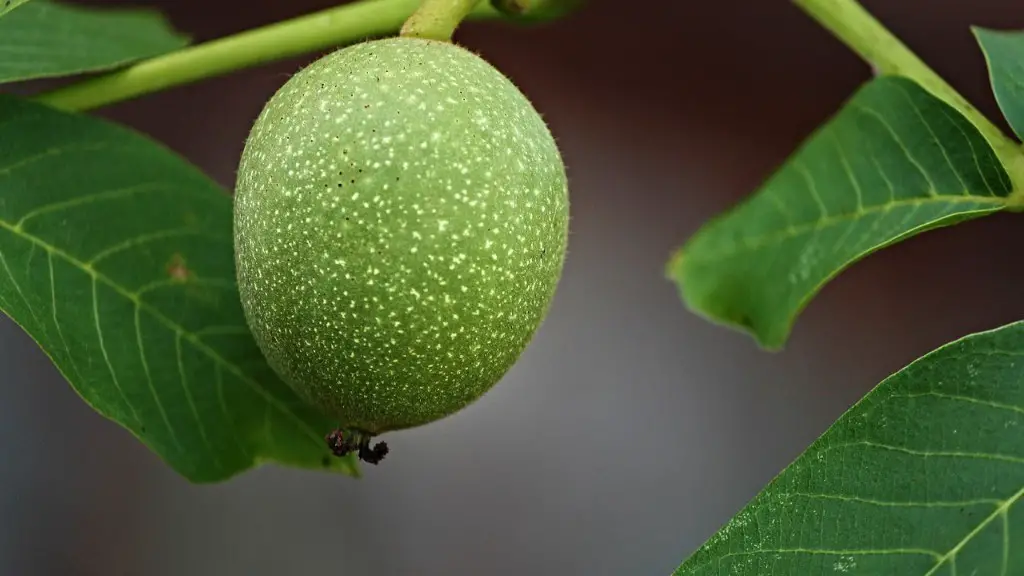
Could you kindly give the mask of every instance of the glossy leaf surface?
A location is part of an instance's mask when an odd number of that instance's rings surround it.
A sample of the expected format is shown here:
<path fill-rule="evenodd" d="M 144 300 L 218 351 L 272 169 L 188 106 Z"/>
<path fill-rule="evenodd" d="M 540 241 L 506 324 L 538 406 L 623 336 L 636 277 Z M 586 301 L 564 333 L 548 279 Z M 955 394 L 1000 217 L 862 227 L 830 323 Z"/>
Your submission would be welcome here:
<path fill-rule="evenodd" d="M 65 76 L 111 69 L 142 59 L 153 57 L 186 46 L 188 38 L 174 31 L 158 12 L 146 9 L 104 9 L 62 4 L 46 0 L 34 0 L 17 6 L 13 4 L 5 11 L 0 10 L 0 83 L 47 77 Z"/>
<path fill-rule="evenodd" d="M 973 28 L 974 33 L 985 55 L 993 91 L 999 106 L 1011 127 L 1020 139 L 1024 134 L 1024 32 L 987 30 L 982 28 Z"/>
<path fill-rule="evenodd" d="M 0 307 L 37 341 L 80 395 L 98 412 L 124 426 L 187 478 L 199 482 L 222 480 L 262 462 L 272 461 L 299 467 L 354 472 L 353 460 L 330 457 L 323 436 L 336 425 L 300 401 L 266 364 L 245 323 L 234 275 L 231 198 L 206 176 L 158 144 L 125 129 L 97 119 L 62 112 L 10 97 L 0 97 Z"/>
<path fill-rule="evenodd" d="M 1012 187 L 1007 174 L 978 130 L 958 112 L 906 78 L 880 76 L 860 89 L 835 117 L 816 132 L 751 198 L 702 227 L 674 257 L 668 269 L 689 308 L 709 319 L 753 334 L 761 345 L 772 350 L 783 346 L 799 313 L 826 282 L 863 256 L 924 231 L 1002 210 Z"/>
<path fill-rule="evenodd" d="M 907 576 L 1008 575 L 1024 573 L 1024 383 L 1024 323 L 1019 322 L 988 332 L 972 335 L 931 352 L 881 383 L 834 425 L 674 573 L 679 576 L 792 574 L 899 575 Z"/>

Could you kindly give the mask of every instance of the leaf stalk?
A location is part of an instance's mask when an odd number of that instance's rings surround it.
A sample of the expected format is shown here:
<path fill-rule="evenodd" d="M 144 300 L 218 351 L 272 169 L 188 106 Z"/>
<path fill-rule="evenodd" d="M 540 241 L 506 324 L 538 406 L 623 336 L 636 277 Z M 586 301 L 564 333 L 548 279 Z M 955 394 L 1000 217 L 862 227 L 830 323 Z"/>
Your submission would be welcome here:
<path fill-rule="evenodd" d="M 792 0 L 796 5 L 834 35 L 875 69 L 878 74 L 903 76 L 915 81 L 928 91 L 960 112 L 979 130 L 989 143 L 1007 171 L 1013 185 L 1013 192 L 1008 200 L 1009 204 L 1024 203 L 1024 157 L 1017 143 L 1009 137 L 914 53 L 897 37 L 855 0 Z"/>
<path fill-rule="evenodd" d="M 456 28 L 470 13 L 478 5 L 491 3 L 478 0 L 422 0 L 420 6 L 408 19 L 404 24 L 400 32 L 400 36 L 407 37 L 422 38 L 448 42 L 452 37 Z"/>
<path fill-rule="evenodd" d="M 396 32 L 420 4 L 419 0 L 361 0 L 189 47 L 137 63 L 121 70 L 79 82 L 36 96 L 35 100 L 59 109 L 74 111 L 89 110 L 154 92 L 246 68 L 362 40 L 370 37 Z M 473 19 L 491 19 L 500 17 L 501 13 L 488 2 L 473 2 L 472 10 L 463 15 Z"/>

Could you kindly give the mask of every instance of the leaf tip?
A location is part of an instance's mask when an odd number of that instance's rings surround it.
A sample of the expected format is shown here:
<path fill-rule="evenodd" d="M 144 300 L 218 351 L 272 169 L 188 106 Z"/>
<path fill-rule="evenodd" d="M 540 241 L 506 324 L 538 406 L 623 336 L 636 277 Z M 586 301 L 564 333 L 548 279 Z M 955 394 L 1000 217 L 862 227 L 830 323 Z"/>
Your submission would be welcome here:
<path fill-rule="evenodd" d="M 663 270 L 663 274 L 665 278 L 674 282 L 679 283 L 678 277 L 684 258 L 684 249 L 680 248 L 671 254 Z"/>

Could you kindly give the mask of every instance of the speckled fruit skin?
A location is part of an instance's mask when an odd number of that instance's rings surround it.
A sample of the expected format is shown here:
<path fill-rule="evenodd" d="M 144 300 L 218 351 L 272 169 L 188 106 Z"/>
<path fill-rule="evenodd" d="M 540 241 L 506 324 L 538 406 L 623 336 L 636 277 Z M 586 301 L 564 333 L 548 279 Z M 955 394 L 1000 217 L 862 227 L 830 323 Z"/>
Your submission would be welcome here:
<path fill-rule="evenodd" d="M 323 57 L 289 79 L 269 101 L 252 128 L 243 153 L 237 178 L 234 221 L 237 277 L 246 319 L 271 367 L 305 400 L 337 418 L 340 425 L 375 434 L 424 424 L 457 412 L 490 389 L 518 359 L 547 313 L 563 268 L 568 236 L 568 190 L 564 166 L 552 134 L 528 100 L 503 74 L 478 56 L 451 43 L 409 38 L 388 38 L 350 46 Z"/>

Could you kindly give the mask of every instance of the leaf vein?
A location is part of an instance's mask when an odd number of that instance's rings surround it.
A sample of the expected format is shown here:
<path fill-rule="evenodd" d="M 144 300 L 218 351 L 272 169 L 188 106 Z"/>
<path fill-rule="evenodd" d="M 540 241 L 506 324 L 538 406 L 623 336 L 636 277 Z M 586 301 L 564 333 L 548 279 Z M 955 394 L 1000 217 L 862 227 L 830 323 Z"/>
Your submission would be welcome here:
<path fill-rule="evenodd" d="M 811 499 L 836 500 L 846 502 L 860 503 L 882 507 L 927 507 L 943 508 L 948 507 L 953 508 L 971 506 L 989 505 L 994 507 L 999 505 L 1003 502 L 998 499 L 990 499 L 984 498 L 959 501 L 893 501 L 838 494 L 811 493 L 801 492 L 782 492 L 777 495 L 782 498 L 792 496 Z"/>
<path fill-rule="evenodd" d="M 902 207 L 915 207 L 935 203 L 963 204 L 974 205 L 971 210 L 983 209 L 989 210 L 988 205 L 996 209 L 1005 205 L 1005 200 L 986 197 L 936 196 L 935 197 L 907 199 L 885 204 L 867 207 L 863 211 L 837 215 L 804 224 L 795 225 L 785 230 L 742 238 L 741 242 L 713 252 L 700 253 L 701 260 L 713 260 L 730 257 L 741 252 L 760 249 L 789 239 L 793 237 L 814 232 L 854 218 L 863 218 Z"/>
<path fill-rule="evenodd" d="M 835 128 L 826 130 L 831 137 L 839 160 L 842 166 L 847 179 L 850 181 L 855 193 L 857 204 L 857 211 L 863 211 L 864 206 L 862 189 L 853 172 L 848 160 L 842 143 L 840 139 L 835 133 Z"/>
<path fill-rule="evenodd" d="M 56 287 L 52 254 L 47 251 L 51 298 L 52 317 L 55 328 L 59 338 L 63 346 L 69 362 L 77 378 L 77 380 L 84 383 L 84 379 L 68 343 L 64 335 L 59 319 L 56 295 Z"/>
<path fill-rule="evenodd" d="M 20 285 L 15 278 L 9 266 L 4 252 L 0 249 L 0 261 L 12 285 L 28 311 L 39 330 L 45 334 L 44 326 L 39 318 L 30 302 L 27 298 L 22 290 Z"/>
<path fill-rule="evenodd" d="M 156 191 L 161 189 L 161 183 L 146 183 L 104 191 L 82 196 L 78 196 L 68 200 L 50 203 L 35 208 L 24 215 L 13 225 L 19 230 L 29 220 L 45 214 L 91 204 L 108 200 L 118 199 L 140 193 Z"/>
<path fill-rule="evenodd" d="M 849 105 L 851 109 L 858 110 L 874 119 L 890 134 L 894 141 L 903 152 L 908 161 L 913 165 L 928 184 L 928 195 L 933 196 L 938 196 L 938 189 L 926 171 L 887 120 L 880 113 L 869 107 L 854 101 L 850 101 Z"/>
<path fill-rule="evenodd" d="M 202 440 L 204 445 L 207 449 L 215 463 L 220 469 L 226 470 L 216 451 L 210 442 L 201 417 L 199 413 L 189 387 L 187 384 L 186 372 L 182 357 L 181 334 L 179 331 L 175 338 L 175 347 L 176 361 L 179 374 L 179 381 L 187 402 L 197 425 Z"/>
<path fill-rule="evenodd" d="M 945 107 L 938 107 L 956 129 L 960 132 L 971 151 L 971 157 L 974 163 L 976 169 L 990 195 L 996 198 L 1000 196 L 990 182 L 985 170 L 981 166 L 979 160 L 980 156 L 976 150 L 971 139 L 957 120 L 957 119 L 951 116 L 952 112 Z M 1005 190 L 1012 187 L 1006 182 L 999 182 Z"/>
<path fill-rule="evenodd" d="M 141 426 L 139 417 L 134 407 L 125 394 L 120 384 L 113 366 L 110 360 L 106 347 L 101 326 L 99 311 L 96 277 L 93 277 L 91 282 L 92 290 L 93 317 L 98 341 L 101 352 L 111 377 L 112 383 L 131 414 L 137 430 Z"/>
<path fill-rule="evenodd" d="M 93 256 L 90 260 L 85 263 L 88 265 L 95 265 L 101 261 L 123 251 L 141 246 L 147 243 L 174 237 L 193 236 L 201 236 L 210 240 L 225 241 L 223 236 L 207 233 L 200 230 L 189 228 L 174 228 L 145 234 L 134 237 L 104 249 Z"/>
<path fill-rule="evenodd" d="M 800 158 L 797 157 L 793 159 L 792 165 L 801 175 L 804 179 L 810 193 L 814 199 L 820 210 L 820 216 L 819 220 L 825 220 L 830 218 L 828 210 L 816 187 L 813 176 L 802 162 Z"/>
<path fill-rule="evenodd" d="M 140 311 L 139 307 L 134 307 L 134 323 L 136 338 L 136 342 L 139 349 L 139 355 L 143 370 L 150 393 L 161 416 L 162 420 L 170 435 L 173 443 L 180 453 L 184 453 L 185 451 L 171 423 L 161 400 L 154 385 L 146 354 L 144 343 L 141 332 Z"/>
<path fill-rule="evenodd" d="M 986 407 L 1015 412 L 1019 414 L 1024 414 L 1024 407 L 1007 404 L 994 401 L 984 400 L 964 395 L 944 393 L 932 391 L 927 392 L 899 394 L 893 394 L 889 398 L 910 398 L 931 397 L 966 402 L 981 405 Z"/>
<path fill-rule="evenodd" d="M 297 428 L 318 443 L 322 442 L 320 436 L 303 420 L 291 410 L 279 399 L 271 395 L 237 367 L 229 362 L 218 352 L 188 332 L 181 326 L 148 303 L 133 296 L 131 292 L 110 278 L 61 249 L 37 237 L 22 230 L 16 230 L 10 222 L 0 219 L 0 226 L 27 241 L 32 242 L 60 257 L 92 277 L 94 282 L 101 281 L 115 291 L 134 303 L 175 333 L 180 333 L 194 346 L 223 367 L 230 373 L 249 386 L 270 405 L 289 417 Z"/>
<path fill-rule="evenodd" d="M 108 148 L 109 144 L 105 142 L 77 144 L 50 148 L 42 152 L 29 156 L 24 157 L 10 164 L 0 167 L 0 174 L 5 174 L 9 175 L 20 169 L 42 160 L 74 151 L 93 150 L 97 150 Z"/>
<path fill-rule="evenodd" d="M 839 449 L 849 447 L 867 447 L 902 453 L 923 458 L 953 458 L 976 459 L 985 459 L 1017 464 L 1024 464 L 1024 457 L 1020 457 L 994 453 L 954 451 L 939 451 L 921 450 L 864 440 L 830 445 L 828 449 Z"/>
<path fill-rule="evenodd" d="M 784 548 L 753 550 L 730 552 L 722 556 L 721 559 L 732 557 L 771 554 L 797 554 L 840 556 L 877 555 L 924 555 L 936 558 L 941 557 L 940 553 L 929 549 L 917 548 L 867 549 L 827 549 L 799 548 Z"/>
<path fill-rule="evenodd" d="M 187 279 L 167 278 L 149 283 L 137 289 L 132 295 L 136 298 L 140 299 L 146 294 L 153 291 L 168 287 L 185 287 L 191 285 L 200 285 L 232 290 L 236 288 L 236 281 L 229 279 L 190 277 Z"/>
<path fill-rule="evenodd" d="M 901 86 L 897 86 L 896 89 L 903 97 L 933 140 L 943 157 L 947 166 L 956 177 L 965 195 L 969 194 L 970 187 L 968 187 L 962 176 L 952 162 L 945 147 L 935 133 L 930 123 L 926 120 L 917 104 L 906 90 Z M 932 183 L 933 190 L 939 191 Z"/>
<path fill-rule="evenodd" d="M 1006 511 L 1024 496 L 1024 488 L 1022 488 L 1009 498 L 1001 503 L 989 516 L 981 520 L 977 526 L 944 555 L 938 559 L 932 569 L 927 572 L 924 576 L 932 576 L 947 561 L 955 562 L 955 559 L 960 550 L 997 517 L 1006 513 Z"/>
<path fill-rule="evenodd" d="M 218 400 L 224 417 L 232 436 L 234 442 L 246 459 L 252 461 L 253 457 L 245 443 L 242 442 L 237 432 L 235 423 L 227 404 L 224 391 L 223 372 L 220 365 L 215 364 L 215 381 Z"/>

